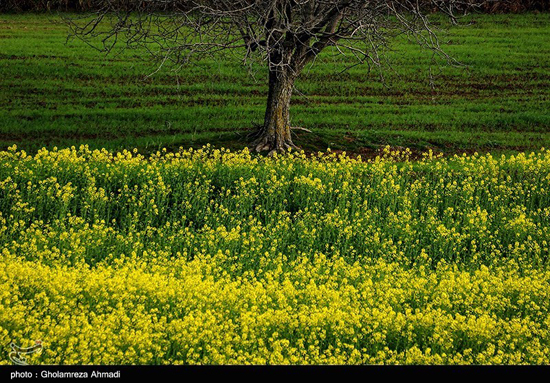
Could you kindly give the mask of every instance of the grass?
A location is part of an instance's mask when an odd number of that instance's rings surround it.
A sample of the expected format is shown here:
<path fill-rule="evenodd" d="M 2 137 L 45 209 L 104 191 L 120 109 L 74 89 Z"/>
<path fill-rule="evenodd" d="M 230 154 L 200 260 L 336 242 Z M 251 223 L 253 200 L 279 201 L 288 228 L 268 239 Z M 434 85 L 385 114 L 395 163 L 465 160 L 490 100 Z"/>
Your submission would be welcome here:
<path fill-rule="evenodd" d="M 550 14 L 525 14 L 521 15 L 475 15 L 464 20 L 463 25 L 451 28 L 442 38 L 446 51 L 467 66 L 434 68 L 435 89 L 429 85 L 427 68 L 431 56 L 410 44 L 396 42 L 389 56 L 396 70 L 387 72 L 384 84 L 376 72 L 368 73 L 367 67 L 356 67 L 340 75 L 346 64 L 325 54 L 317 65 L 307 70 L 298 82 L 292 109 L 293 124 L 311 129 L 313 134 L 299 132 L 296 141 L 306 150 L 338 149 L 361 153 L 389 144 L 421 150 L 432 148 L 445 152 L 488 150 L 506 151 L 536 149 L 550 144 Z M 68 31 L 57 15 L 0 15 L 0 149 L 14 144 L 33 153 L 42 147 L 67 147 L 84 143 L 93 148 L 121 149 L 138 147 L 142 152 L 150 152 L 162 147 L 170 148 L 201 146 L 206 143 L 238 149 L 247 144 L 245 136 L 252 126 L 262 120 L 267 89 L 261 67 L 256 82 L 238 62 L 204 61 L 176 73 L 164 69 L 151 78 L 144 78 L 156 68 L 153 64 L 143 59 L 144 52 L 129 51 L 106 57 L 78 40 L 66 41 Z"/>
<path fill-rule="evenodd" d="M 366 162 L 331 153 L 309 159 L 304 153 L 268 158 L 212 149 L 161 153 L 146 157 L 126 152 L 91 151 L 84 146 L 75 150 L 40 151 L 34 156 L 13 149 L 0 155 L 0 344 L 7 348 L 12 341 L 24 348 L 41 339 L 45 351 L 29 357 L 32 364 L 366 364 L 548 364 L 550 360 L 550 207 L 550 151 L 509 156 L 480 155 L 435 157 L 428 153 L 419 161 L 409 161 L 410 152 L 384 151 L 383 156 Z M 1 353 L 0 364 L 9 363 L 7 350 Z"/>

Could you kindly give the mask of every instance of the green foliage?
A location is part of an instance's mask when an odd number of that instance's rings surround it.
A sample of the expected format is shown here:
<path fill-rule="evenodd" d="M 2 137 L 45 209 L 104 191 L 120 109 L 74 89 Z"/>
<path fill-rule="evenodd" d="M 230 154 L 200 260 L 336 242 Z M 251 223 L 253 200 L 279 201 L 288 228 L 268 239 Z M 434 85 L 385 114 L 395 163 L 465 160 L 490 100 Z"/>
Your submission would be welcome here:
<path fill-rule="evenodd" d="M 409 161 L 410 152 L 385 150 L 381 156 L 367 162 L 328 152 L 310 159 L 302 153 L 269 158 L 213 149 L 156 153 L 147 158 L 132 152 L 111 153 L 82 147 L 78 149 L 42 150 L 33 157 L 13 149 L 0 155 L 0 344 L 29 344 L 41 338 L 46 351 L 32 363 L 62 364 L 287 363 L 546 364 L 550 359 L 550 207 L 550 151 L 509 156 L 475 155 L 439 158 L 427 152 L 420 161 Z"/>

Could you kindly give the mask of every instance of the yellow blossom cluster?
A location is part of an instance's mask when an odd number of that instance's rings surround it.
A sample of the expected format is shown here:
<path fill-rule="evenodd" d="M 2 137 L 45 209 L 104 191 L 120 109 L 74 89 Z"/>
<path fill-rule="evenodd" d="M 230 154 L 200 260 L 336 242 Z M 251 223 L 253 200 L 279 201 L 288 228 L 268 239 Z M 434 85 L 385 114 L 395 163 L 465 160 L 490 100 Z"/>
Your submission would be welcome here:
<path fill-rule="evenodd" d="M 13 147 L 0 155 L 0 363 L 9 363 L 10 342 L 26 348 L 41 339 L 44 352 L 27 357 L 31 363 L 62 364 L 524 364 L 550 363 L 550 267 L 548 263 L 550 230 L 550 151 L 503 156 L 480 155 L 441 157 L 429 152 L 413 161 L 408 150 L 397 152 L 386 149 L 381 155 L 368 161 L 329 152 L 312 156 L 296 153 L 268 158 L 206 147 L 199 150 L 161 151 L 146 157 L 134 152 L 112 153 L 84 147 L 46 150 L 30 155 Z"/>

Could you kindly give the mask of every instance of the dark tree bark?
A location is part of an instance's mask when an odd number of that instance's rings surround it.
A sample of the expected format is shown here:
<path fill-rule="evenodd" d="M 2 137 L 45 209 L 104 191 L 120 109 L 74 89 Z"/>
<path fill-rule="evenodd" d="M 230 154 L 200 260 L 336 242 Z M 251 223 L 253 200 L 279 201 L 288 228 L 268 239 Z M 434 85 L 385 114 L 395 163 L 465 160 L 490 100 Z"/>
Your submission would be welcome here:
<path fill-rule="evenodd" d="M 275 70 L 271 70 L 269 74 L 269 90 L 264 123 L 259 132 L 259 137 L 255 143 L 256 151 L 262 151 L 266 150 L 273 151 L 284 151 L 297 148 L 292 141 L 291 135 L 290 116 L 290 105 L 294 82 L 294 76 L 285 71 Z"/>

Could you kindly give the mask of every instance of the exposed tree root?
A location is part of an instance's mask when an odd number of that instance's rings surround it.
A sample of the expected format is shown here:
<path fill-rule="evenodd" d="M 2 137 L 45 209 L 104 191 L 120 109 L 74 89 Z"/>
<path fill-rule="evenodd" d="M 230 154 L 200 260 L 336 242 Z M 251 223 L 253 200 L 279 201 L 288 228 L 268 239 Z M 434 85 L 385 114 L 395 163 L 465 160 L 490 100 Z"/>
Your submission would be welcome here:
<path fill-rule="evenodd" d="M 272 135 L 262 134 L 253 142 L 252 146 L 256 152 L 263 152 L 268 151 L 268 156 L 272 156 L 276 153 L 282 153 L 287 152 L 293 150 L 299 150 L 299 148 L 294 144 L 290 138 L 284 138 L 278 135 Z"/>
<path fill-rule="evenodd" d="M 308 129 L 301 127 L 290 127 L 291 130 L 298 130 L 303 131 L 308 133 L 312 133 L 312 131 Z"/>

